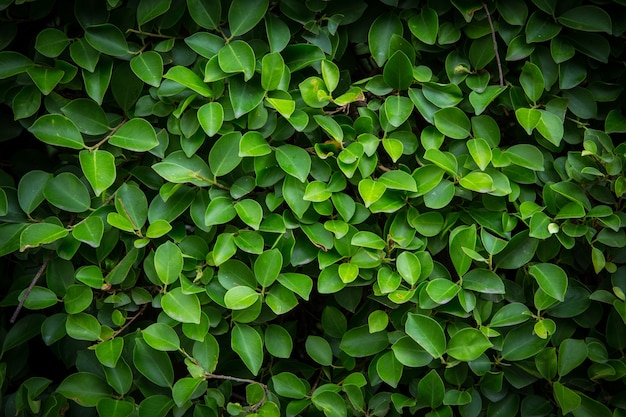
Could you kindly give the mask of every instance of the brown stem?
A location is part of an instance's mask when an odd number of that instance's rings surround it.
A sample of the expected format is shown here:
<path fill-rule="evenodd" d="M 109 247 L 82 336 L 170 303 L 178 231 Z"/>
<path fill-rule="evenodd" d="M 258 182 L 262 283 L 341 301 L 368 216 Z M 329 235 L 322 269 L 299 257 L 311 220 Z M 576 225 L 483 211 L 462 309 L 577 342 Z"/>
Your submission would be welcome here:
<path fill-rule="evenodd" d="M 116 336 L 122 332 L 132 324 L 137 318 L 143 314 L 146 309 L 148 305 L 149 304 L 144 304 L 140 310 L 132 317 L 121 327 L 113 333 L 113 335 L 108 339 L 110 339 Z"/>
<path fill-rule="evenodd" d="M 497 64 L 499 76 L 499 83 L 500 87 L 504 87 L 504 80 L 502 68 L 501 61 L 498 50 L 498 46 L 496 37 L 495 30 L 488 7 L 485 2 L 481 2 L 486 13 L 491 32 L 492 37 L 493 47 Z"/>
<path fill-rule="evenodd" d="M 118 125 L 113 128 L 112 128 L 111 132 L 100 141 L 94 145 L 89 147 L 85 148 L 90 151 L 96 150 L 110 139 L 128 119 L 124 118 Z"/>
<path fill-rule="evenodd" d="M 256 384 L 260 385 L 263 389 L 264 394 L 262 400 L 255 404 L 250 406 L 250 412 L 256 411 L 260 406 L 264 404 L 267 399 L 269 393 L 267 385 L 254 380 L 249 379 L 245 378 L 241 378 L 228 375 L 215 374 L 207 373 L 204 375 L 208 378 L 226 380 L 251 384 Z"/>
<path fill-rule="evenodd" d="M 24 305 L 25 301 L 28 297 L 34 287 L 46 269 L 48 264 L 52 257 L 53 252 L 50 252 L 48 256 L 44 261 L 40 268 L 35 275 L 33 279 L 27 289 L 24 295 L 17 306 L 15 311 L 10 319 L 11 324 L 15 323 L 16 320 Z"/>
<path fill-rule="evenodd" d="M 169 39 L 180 39 L 179 37 L 175 36 L 166 35 L 155 33 L 146 32 L 134 29 L 130 28 L 132 29 L 127 29 L 126 33 L 127 32 L 133 33 L 141 35 L 160 38 Z"/>

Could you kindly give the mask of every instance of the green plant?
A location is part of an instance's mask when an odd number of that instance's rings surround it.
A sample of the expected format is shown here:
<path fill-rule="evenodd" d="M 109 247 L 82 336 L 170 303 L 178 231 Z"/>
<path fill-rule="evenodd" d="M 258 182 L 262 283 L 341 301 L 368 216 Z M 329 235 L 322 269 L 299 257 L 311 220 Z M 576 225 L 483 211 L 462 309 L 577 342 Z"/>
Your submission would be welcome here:
<path fill-rule="evenodd" d="M 453 416 L 625 416 L 626 276 L 624 100 L 626 5 L 624 1 L 537 0 L 530 1 L 266 0 L 80 0 L 1 0 L 0 5 L 0 147 L 0 250 L 2 274 L 0 381 L 2 412 L 6 415 L 124 416 L 323 415 L 329 417 L 403 415 Z"/>

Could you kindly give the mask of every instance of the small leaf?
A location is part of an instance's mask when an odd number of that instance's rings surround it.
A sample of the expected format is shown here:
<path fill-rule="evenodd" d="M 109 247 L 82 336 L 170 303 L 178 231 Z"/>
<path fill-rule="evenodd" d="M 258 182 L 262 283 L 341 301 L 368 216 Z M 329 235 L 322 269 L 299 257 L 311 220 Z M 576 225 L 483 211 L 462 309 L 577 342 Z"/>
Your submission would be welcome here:
<path fill-rule="evenodd" d="M 174 283 L 178 280 L 183 268 L 183 256 L 179 247 L 171 241 L 168 241 L 157 247 L 154 258 L 154 268 L 161 282 L 167 285 Z"/>
<path fill-rule="evenodd" d="M 222 176 L 227 174 L 234 170 L 239 165 L 241 158 L 239 155 L 240 141 L 242 137 L 241 132 L 231 132 L 224 135 L 214 143 L 209 153 L 209 167 L 215 176 Z"/>
<path fill-rule="evenodd" d="M 99 196 L 115 182 L 116 176 L 115 157 L 107 151 L 99 150 L 90 151 L 84 150 L 79 153 L 80 165 L 96 196 Z"/>
<path fill-rule="evenodd" d="M 143 337 L 147 344 L 154 349 L 161 351 L 177 351 L 180 347 L 180 340 L 175 330 L 167 324 L 161 323 L 154 323 L 142 330 Z"/>
<path fill-rule="evenodd" d="M 309 174 L 311 167 L 311 158 L 307 152 L 303 149 L 294 145 L 286 144 L 287 145 L 282 145 L 276 148 L 276 159 L 280 167 L 288 174 L 296 178 L 301 182 L 305 182 Z"/>
<path fill-rule="evenodd" d="M 192 18 L 198 25 L 206 29 L 213 30 L 218 28 L 221 20 L 221 3 L 213 3 L 209 4 L 201 0 L 187 0 L 187 7 Z"/>
<path fill-rule="evenodd" d="M 105 381 L 92 373 L 84 372 L 78 372 L 70 375 L 63 380 L 55 390 L 65 397 L 73 400 L 85 407 L 94 407 L 100 400 L 112 397 L 112 391 Z"/>
<path fill-rule="evenodd" d="M 232 288 L 231 288 L 225 293 L 224 298 L 224 302 L 227 308 L 234 310 L 242 310 L 247 308 L 251 306 L 257 302 L 261 296 L 261 295 L 252 288 L 245 286 L 237 286 Z"/>
<path fill-rule="evenodd" d="M 460 109 L 456 107 L 449 107 L 436 111 L 434 115 L 434 122 L 435 126 L 440 132 L 449 137 L 455 139 L 466 139 L 470 134 L 470 130 L 471 126 L 470 121 L 466 114 Z"/>

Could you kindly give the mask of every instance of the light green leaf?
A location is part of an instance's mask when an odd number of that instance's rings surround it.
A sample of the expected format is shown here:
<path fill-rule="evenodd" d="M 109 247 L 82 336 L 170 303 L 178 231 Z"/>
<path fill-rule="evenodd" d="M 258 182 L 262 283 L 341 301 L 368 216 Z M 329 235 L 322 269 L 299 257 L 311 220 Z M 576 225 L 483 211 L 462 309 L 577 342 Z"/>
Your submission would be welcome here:
<path fill-rule="evenodd" d="M 65 147 L 73 149 L 82 149 L 84 145 L 83 139 L 79 130 L 71 120 L 64 116 L 57 114 L 46 114 L 35 121 L 28 130 L 37 137 L 41 141 L 50 145 Z"/>
<path fill-rule="evenodd" d="M 278 147 L 275 152 L 277 162 L 282 169 L 288 174 L 296 178 L 301 182 L 304 183 L 308 177 L 311 167 L 311 157 L 304 149 L 290 144 L 286 144 Z"/>
<path fill-rule="evenodd" d="M 154 51 L 146 51 L 136 56 L 130 61 L 130 65 L 133 72 L 137 77 L 147 84 L 155 87 L 159 87 L 161 83 L 161 79 L 163 78 L 163 60 L 160 54 Z"/>
<path fill-rule="evenodd" d="M 466 139 L 470 134 L 470 130 L 471 126 L 470 121 L 466 114 L 460 109 L 456 107 L 449 107 L 436 111 L 434 115 L 434 122 L 435 126 L 440 132 L 449 137 L 455 139 Z"/>
<path fill-rule="evenodd" d="M 141 333 L 147 344 L 154 349 L 161 351 L 177 351 L 180 347 L 180 340 L 175 330 L 167 324 L 161 323 L 154 323 L 143 329 Z"/>
<path fill-rule="evenodd" d="M 101 217 L 95 216 L 91 216 L 72 227 L 72 234 L 74 238 L 95 248 L 100 246 L 100 244 L 104 231 L 104 223 Z"/>
<path fill-rule="evenodd" d="M 96 196 L 99 196 L 115 182 L 116 176 L 115 157 L 107 151 L 99 150 L 90 151 L 84 150 L 79 153 L 80 165 Z"/>
<path fill-rule="evenodd" d="M 137 152 L 144 152 L 152 149 L 159 145 L 156 133 L 152 125 L 144 119 L 140 118 L 133 118 L 124 123 L 110 138 L 108 143 L 121 148 Z"/>
<path fill-rule="evenodd" d="M 222 105 L 218 102 L 211 102 L 205 104 L 198 109 L 197 116 L 199 122 L 202 128 L 209 137 L 214 136 L 222 127 L 224 119 L 224 110 Z"/>
<path fill-rule="evenodd" d="M 88 190 L 82 181 L 75 175 L 69 172 L 63 172 L 47 182 L 43 192 L 46 200 L 55 206 L 63 210 L 75 213 L 80 213 L 88 210 L 91 204 L 91 199 Z"/>
<path fill-rule="evenodd" d="M 210 87 L 204 82 L 200 76 L 188 68 L 181 66 L 174 66 L 168 70 L 168 72 L 162 77 L 169 79 L 178 83 L 205 97 L 213 97 L 213 93 Z"/>
<path fill-rule="evenodd" d="M 282 56 L 279 53 L 276 52 L 265 55 L 262 59 L 261 66 L 261 85 L 265 90 L 270 91 L 278 89 L 286 69 Z"/>
<path fill-rule="evenodd" d="M 408 25 L 412 34 L 421 41 L 429 45 L 433 45 L 436 41 L 439 28 L 438 14 L 433 8 L 426 7 L 422 8 L 421 12 L 409 19 Z"/>
<path fill-rule="evenodd" d="M 227 174 L 234 170 L 238 166 L 241 161 L 239 154 L 240 141 L 242 137 L 241 132 L 231 132 L 218 139 L 213 145 L 209 153 L 209 167 L 215 176 L 222 176 Z"/>
<path fill-rule="evenodd" d="M 403 33 L 403 28 L 402 23 L 399 18 L 395 13 L 388 12 L 376 18 L 376 19 L 371 26 L 368 33 L 368 42 L 370 51 L 376 63 L 379 67 L 382 67 L 389 56 L 389 46 L 391 37 L 395 34 L 401 36 Z"/>
<path fill-rule="evenodd" d="M 218 60 L 220 68 L 227 73 L 243 73 L 245 81 L 250 80 L 254 74 L 256 60 L 254 52 L 249 44 L 241 40 L 236 40 L 224 46 L 218 53 Z"/>
<path fill-rule="evenodd" d="M 455 333 L 450 339 L 448 343 L 447 353 L 454 358 L 461 361 L 468 362 L 476 359 L 482 355 L 486 350 L 493 346 L 487 337 L 479 330 L 472 328 L 465 328 Z"/>
<path fill-rule="evenodd" d="M 252 288 L 245 286 L 235 286 L 227 291 L 224 296 L 224 302 L 227 308 L 234 310 L 242 310 L 247 308 L 251 306 L 257 302 L 261 296 L 261 295 Z"/>
<path fill-rule="evenodd" d="M 181 287 L 175 288 L 168 292 L 163 296 L 161 301 L 163 310 L 167 315 L 173 319 L 183 323 L 192 323 L 199 324 L 201 313 L 200 304 L 198 298 L 195 294 L 183 294 Z"/>
<path fill-rule="evenodd" d="M 156 250 L 154 258 L 154 267 L 158 277 L 163 284 L 169 285 L 177 281 L 183 268 L 183 256 L 179 247 L 171 241 L 167 241 L 159 246 Z"/>

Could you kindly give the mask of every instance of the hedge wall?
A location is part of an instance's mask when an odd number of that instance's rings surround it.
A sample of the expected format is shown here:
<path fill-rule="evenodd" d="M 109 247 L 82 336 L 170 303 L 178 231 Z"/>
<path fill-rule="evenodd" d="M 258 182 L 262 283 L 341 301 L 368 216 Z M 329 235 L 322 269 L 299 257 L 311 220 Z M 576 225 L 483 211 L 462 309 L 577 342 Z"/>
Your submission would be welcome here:
<path fill-rule="evenodd" d="M 625 164 L 626 0 L 535 0 L 379 0 L 0 0 L 0 361 L 1 411 L 5 416 L 327 416 L 537 416 L 626 416 L 626 265 Z"/>

